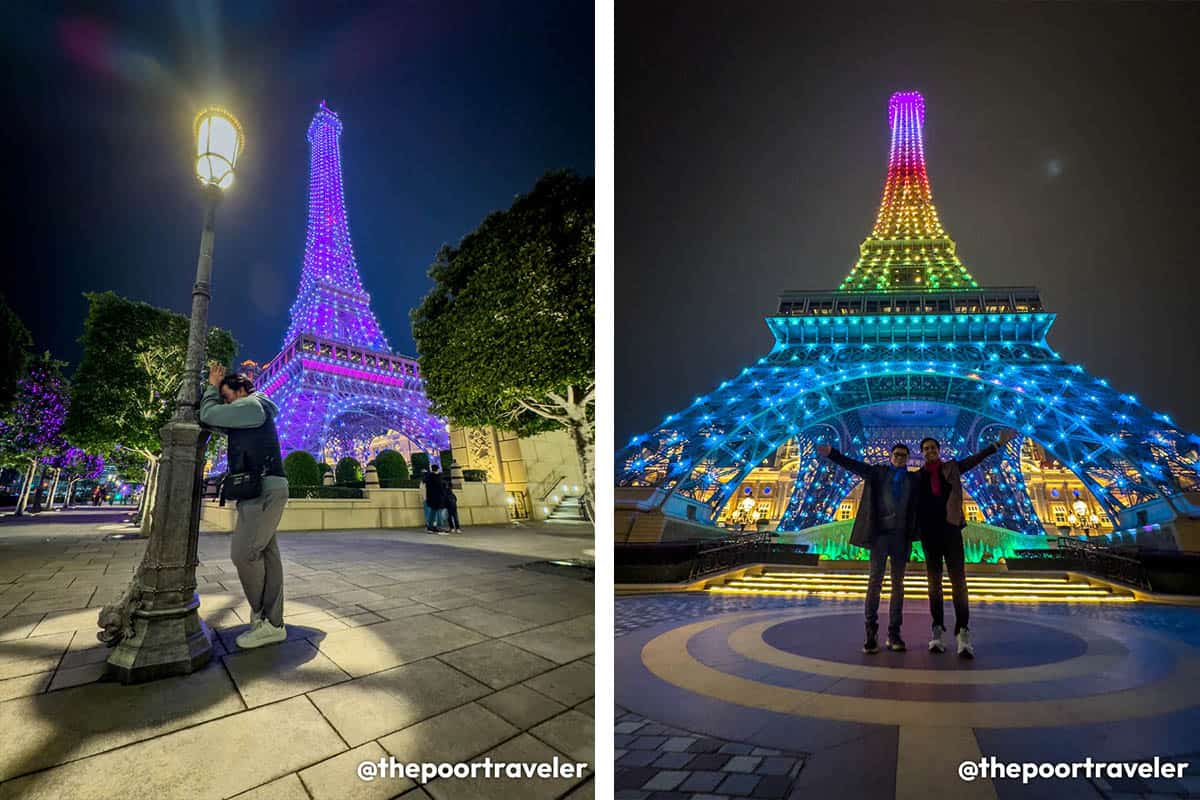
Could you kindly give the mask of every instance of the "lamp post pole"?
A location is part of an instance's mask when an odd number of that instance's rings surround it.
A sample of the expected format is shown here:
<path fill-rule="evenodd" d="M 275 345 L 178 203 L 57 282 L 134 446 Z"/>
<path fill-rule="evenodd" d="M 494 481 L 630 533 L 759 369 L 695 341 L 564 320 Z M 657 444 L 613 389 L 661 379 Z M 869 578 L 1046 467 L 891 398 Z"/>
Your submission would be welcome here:
<path fill-rule="evenodd" d="M 152 525 L 146 552 L 123 602 L 130 608 L 126 632 L 107 661 L 107 672 L 125 683 L 135 683 L 192 672 L 207 663 L 212 657 L 211 632 L 199 616 L 195 572 L 198 561 L 198 538 L 204 456 L 209 434 L 200 427 L 198 416 L 200 374 L 206 353 L 211 280 L 215 211 L 222 191 L 214 184 L 204 185 L 204 221 L 194 287 L 184 374 L 173 417 L 162 430 L 162 449 Z"/>
<path fill-rule="evenodd" d="M 184 370 L 172 417 L 162 430 L 162 452 L 154 485 L 153 516 L 145 555 L 123 597 L 100 612 L 98 639 L 117 647 L 107 660 L 106 672 L 127 684 L 193 672 L 212 659 L 211 633 L 200 617 L 195 575 L 206 446 L 210 435 L 200 425 L 198 415 L 200 374 L 207 350 L 215 213 L 222 191 L 234 182 L 234 169 L 245 143 L 241 127 L 232 115 L 220 108 L 207 108 L 196 117 L 196 174 L 204 190 L 204 220 L 194 286 Z"/>

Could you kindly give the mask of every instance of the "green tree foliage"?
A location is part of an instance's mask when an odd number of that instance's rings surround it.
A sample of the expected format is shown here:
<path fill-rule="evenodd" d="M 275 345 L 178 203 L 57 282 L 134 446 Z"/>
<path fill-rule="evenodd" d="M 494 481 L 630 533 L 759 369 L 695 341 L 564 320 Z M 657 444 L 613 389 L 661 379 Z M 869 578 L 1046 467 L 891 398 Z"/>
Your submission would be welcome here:
<path fill-rule="evenodd" d="M 321 473 L 316 460 L 311 454 L 305 451 L 293 451 L 284 460 L 284 467 L 290 486 L 321 486 Z"/>
<path fill-rule="evenodd" d="M 325 462 L 321 462 L 317 465 L 322 476 L 333 471 L 332 466 Z"/>
<path fill-rule="evenodd" d="M 567 430 L 575 443 L 588 491 L 588 507 L 594 494 L 594 181 L 568 172 L 547 173 L 527 195 L 519 196 L 508 210 L 491 214 L 456 247 L 443 247 L 429 271 L 436 285 L 412 314 L 413 330 L 427 392 L 437 412 L 465 425 L 493 425 L 527 435 L 556 428 Z"/>
<path fill-rule="evenodd" d="M 412 478 L 420 480 L 424 474 L 429 470 L 430 462 L 429 454 L 422 452 L 414 452 L 411 456 L 411 464 Z"/>
<path fill-rule="evenodd" d="M 335 470 L 335 481 L 337 485 L 349 485 L 359 483 L 363 481 L 363 470 L 359 461 L 351 457 L 346 456 L 338 461 Z"/>
<path fill-rule="evenodd" d="M 409 468 L 402 454 L 396 451 L 388 449 L 379 453 L 375 459 L 375 463 L 381 487 L 386 488 L 392 488 L 392 484 L 399 481 L 405 481 L 409 479 Z"/>
<path fill-rule="evenodd" d="M 188 335 L 189 317 L 107 292 L 85 294 L 90 306 L 81 341 L 85 352 L 75 376 L 71 410 L 65 430 L 73 443 L 89 452 L 109 454 L 119 445 L 150 460 L 160 452 L 160 431 L 174 411 L 174 400 L 182 381 Z M 232 360 L 238 346 L 230 333 L 218 328 L 210 328 L 206 359 L 228 365 Z"/>
<path fill-rule="evenodd" d="M 30 354 L 33 343 L 31 334 L 18 316 L 7 304 L 0 293 L 0 415 L 8 409 L 17 389 L 17 383 L 25 373 L 30 361 Z"/>

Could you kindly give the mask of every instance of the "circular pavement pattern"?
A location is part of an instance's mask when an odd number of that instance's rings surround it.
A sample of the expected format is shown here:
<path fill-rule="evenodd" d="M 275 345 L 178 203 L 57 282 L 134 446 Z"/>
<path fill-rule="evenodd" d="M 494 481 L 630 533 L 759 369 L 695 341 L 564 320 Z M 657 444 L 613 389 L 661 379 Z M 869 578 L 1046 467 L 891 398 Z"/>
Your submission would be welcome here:
<path fill-rule="evenodd" d="M 1125 623 L 1038 614 L 1036 607 L 1003 611 L 973 610 L 972 627 L 978 659 L 960 659 L 953 651 L 953 636 L 946 635 L 947 653 L 929 654 L 926 632 L 910 625 L 908 653 L 861 654 L 862 614 L 843 606 L 790 608 L 716 615 L 687 623 L 665 623 L 617 639 L 617 662 L 637 667 L 618 672 L 617 703 L 632 710 L 655 710 L 657 719 L 670 724 L 671 709 L 663 704 L 664 695 L 679 696 L 679 689 L 703 705 L 717 701 L 726 712 L 759 711 L 840 722 L 945 727 L 1028 728 L 1105 722 L 1166 714 L 1200 704 L 1200 650 L 1154 632 Z"/>

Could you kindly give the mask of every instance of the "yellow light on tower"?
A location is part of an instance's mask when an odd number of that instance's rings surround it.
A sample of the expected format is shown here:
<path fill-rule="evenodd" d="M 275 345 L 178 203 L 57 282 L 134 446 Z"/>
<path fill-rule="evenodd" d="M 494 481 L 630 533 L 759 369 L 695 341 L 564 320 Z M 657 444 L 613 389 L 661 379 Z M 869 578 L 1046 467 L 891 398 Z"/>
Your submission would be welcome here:
<path fill-rule="evenodd" d="M 244 135 L 242 127 L 235 117 L 226 110 L 216 107 L 209 107 L 200 112 L 195 119 L 194 130 L 197 145 L 196 156 L 196 175 L 201 184 L 218 186 L 221 190 L 228 188 L 233 183 L 235 166 L 244 149 Z"/>

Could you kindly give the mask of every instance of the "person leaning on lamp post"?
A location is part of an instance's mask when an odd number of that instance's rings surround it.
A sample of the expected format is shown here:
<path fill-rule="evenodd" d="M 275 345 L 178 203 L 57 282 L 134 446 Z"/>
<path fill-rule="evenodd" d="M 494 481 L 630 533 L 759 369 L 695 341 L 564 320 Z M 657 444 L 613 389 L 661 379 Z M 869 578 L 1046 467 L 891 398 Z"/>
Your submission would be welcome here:
<path fill-rule="evenodd" d="M 210 365 L 209 382 L 201 400 L 200 423 L 228 437 L 227 457 L 230 475 L 241 473 L 261 476 L 261 492 L 257 497 L 236 500 L 236 523 L 231 542 L 231 556 L 251 609 L 250 628 L 235 639 L 239 648 L 248 649 L 286 640 L 286 633 L 283 622 L 283 567 L 275 533 L 288 499 L 288 485 L 274 420 L 280 411 L 273 401 L 258 393 L 249 377 L 236 373 L 227 375 L 223 365 Z M 229 483 L 228 478 L 222 489 L 223 494 Z"/>
<path fill-rule="evenodd" d="M 1004 429 L 996 442 L 976 453 L 960 460 L 941 461 L 939 441 L 931 437 L 924 438 L 920 445 L 925 462 L 919 474 L 916 504 L 917 525 L 925 556 L 933 636 L 929 643 L 929 650 L 938 654 L 946 650 L 941 638 L 945 631 L 942 582 L 942 565 L 943 559 L 950 577 L 955 615 L 955 632 L 958 656 L 973 659 L 974 651 L 969 629 L 969 607 L 962 531 L 966 524 L 963 508 L 963 493 L 961 475 L 1000 450 L 1018 434 L 1012 429 Z"/>
<path fill-rule="evenodd" d="M 870 551 L 870 572 L 865 604 L 866 638 L 862 649 L 864 653 L 878 653 L 878 610 L 886 561 L 891 558 L 891 588 L 887 648 L 899 652 L 907 650 L 900 633 L 903 619 L 904 573 L 916 533 L 915 520 L 916 472 L 908 472 L 909 449 L 904 443 L 896 443 L 891 450 L 890 463 L 872 465 L 852 459 L 826 444 L 817 445 L 817 451 L 820 456 L 863 478 L 863 492 L 849 542 Z"/>

